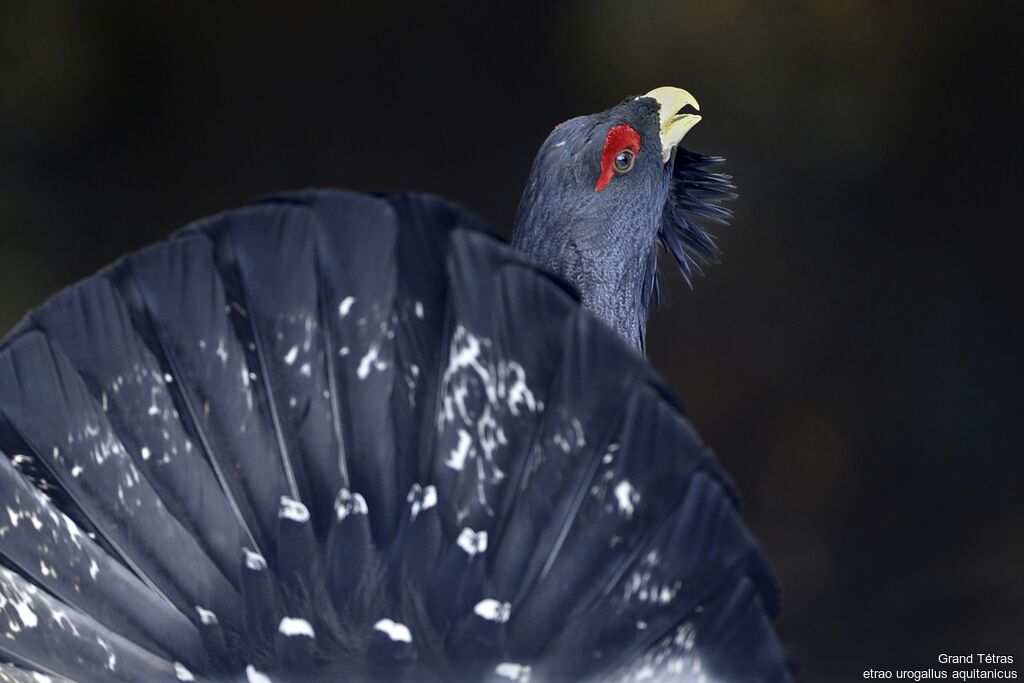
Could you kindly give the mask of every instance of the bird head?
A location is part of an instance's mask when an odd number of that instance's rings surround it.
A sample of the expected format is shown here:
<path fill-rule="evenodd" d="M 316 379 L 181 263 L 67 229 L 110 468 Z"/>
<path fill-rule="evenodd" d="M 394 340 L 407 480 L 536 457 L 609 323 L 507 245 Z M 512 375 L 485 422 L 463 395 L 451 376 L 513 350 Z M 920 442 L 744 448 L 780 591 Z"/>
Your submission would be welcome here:
<path fill-rule="evenodd" d="M 629 98 L 604 112 L 570 119 L 556 126 L 538 151 L 517 214 L 513 246 L 566 279 L 578 289 L 584 306 L 643 351 L 648 313 L 660 290 L 657 261 L 659 244 L 672 255 L 687 281 L 705 265 L 716 260 L 719 252 L 712 237 L 696 221 L 700 218 L 723 221 L 731 215 L 717 203 L 734 195 L 728 177 L 706 169 L 722 160 L 682 150 L 678 143 L 700 119 L 697 100 L 683 89 L 662 86 L 642 96 Z"/>

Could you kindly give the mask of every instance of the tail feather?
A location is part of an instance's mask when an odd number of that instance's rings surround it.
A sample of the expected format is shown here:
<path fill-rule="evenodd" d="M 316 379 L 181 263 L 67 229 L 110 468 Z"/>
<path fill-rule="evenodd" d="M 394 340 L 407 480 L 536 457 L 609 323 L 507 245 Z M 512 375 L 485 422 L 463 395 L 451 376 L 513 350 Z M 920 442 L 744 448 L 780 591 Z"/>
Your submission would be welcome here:
<path fill-rule="evenodd" d="M 685 424 L 674 412 L 659 401 L 656 393 L 644 386 L 630 395 L 615 442 L 619 448 L 602 456 L 590 470 L 588 488 L 571 515 L 571 522 L 553 548 L 538 584 L 526 599 L 512 626 L 516 642 L 522 644 L 525 654 L 538 653 L 577 601 L 585 600 L 604 587 L 646 539 L 649 529 L 668 514 L 682 496 L 686 480 L 693 472 L 710 464 L 702 445 L 685 429 Z M 573 591 L 565 591 L 564 586 L 574 586 Z"/>
<path fill-rule="evenodd" d="M 238 588 L 238 547 L 251 544 L 201 451 L 182 424 L 163 367 L 135 332 L 127 305 L 107 278 L 92 278 L 64 292 L 32 316 L 33 325 L 45 334 L 51 345 L 65 356 L 93 397 L 98 397 L 104 414 L 134 464 L 149 481 L 170 513 L 198 540 L 226 577 Z"/>
<path fill-rule="evenodd" d="M 349 488 L 361 494 L 372 512 L 369 519 L 376 539 L 382 544 L 389 542 L 395 533 L 399 503 L 405 491 L 400 491 L 395 446 L 395 427 L 390 408 L 391 393 L 395 375 L 395 348 L 392 319 L 396 292 L 397 268 L 393 257 L 398 230 L 394 211 L 383 201 L 355 194 L 339 193 L 314 196 L 311 206 L 318 216 L 317 241 L 323 299 L 332 303 L 326 310 L 334 373 L 336 379 Z M 344 230 L 331 229 L 337 225 L 346 225 Z"/>
<path fill-rule="evenodd" d="M 77 680 L 176 680 L 237 678 L 283 680 L 630 680 L 651 674 L 688 681 L 707 671 L 724 680 L 789 680 L 769 619 L 778 609 L 777 587 L 762 553 L 739 521 L 733 488 L 654 373 L 614 332 L 581 311 L 572 289 L 505 248 L 474 216 L 436 197 L 309 191 L 282 195 L 195 224 L 166 242 L 129 257 L 35 311 L 0 348 L 0 449 L 0 495 L 12 523 L 0 521 L 0 681 L 30 671 Z"/>
<path fill-rule="evenodd" d="M 786 657 L 774 636 L 770 622 L 756 590 L 748 579 L 741 579 L 716 594 L 690 617 L 682 621 L 641 655 L 616 668 L 599 680 L 620 683 L 649 680 L 678 682 L 717 681 L 764 681 L 768 683 L 783 683 L 792 680 Z"/>
<path fill-rule="evenodd" d="M 20 475 L 8 459 L 0 455 L 0 499 L 3 503 L 5 519 L 0 526 L 0 561 L 68 605 L 80 611 L 112 631 L 133 635 L 136 643 L 160 656 L 176 658 L 191 665 L 196 664 L 195 653 L 201 652 L 196 628 L 181 611 L 170 604 L 89 538 L 76 523 L 55 508 L 47 498 Z M 16 647 L 22 630 L 17 630 L 10 639 Z"/>
<path fill-rule="evenodd" d="M 449 305 L 452 318 L 448 358 L 439 382 L 438 435 L 433 472 L 448 529 L 459 534 L 472 532 L 484 544 L 493 539 L 500 510 L 521 469 L 546 403 L 548 379 L 559 361 L 561 332 L 573 302 L 543 279 L 517 274 L 518 259 L 488 238 L 464 232 L 454 240 L 450 264 L 453 290 Z"/>
<path fill-rule="evenodd" d="M 720 486 L 704 472 L 698 472 L 691 477 L 678 507 L 634 556 L 602 591 L 588 602 L 581 602 L 567 620 L 567 625 L 545 652 L 544 661 L 557 672 L 559 662 L 570 662 L 577 668 L 580 653 L 589 653 L 597 670 L 609 651 L 623 652 L 626 658 L 638 657 L 676 629 L 681 620 L 696 618 L 718 600 L 718 593 L 731 591 L 738 582 L 749 583 L 770 615 L 778 606 L 774 578 L 756 543 L 745 529 Z M 728 664 L 706 651 L 702 652 L 704 670 L 718 671 Z M 702 548 L 701 553 L 694 553 L 692 548 Z"/>
<path fill-rule="evenodd" d="M 74 500 L 98 532 L 117 551 L 119 559 L 180 610 L 188 613 L 197 604 L 219 607 L 229 619 L 238 594 L 192 536 L 168 510 L 132 460 L 102 410 L 102 403 L 92 396 L 64 357 L 50 346 L 43 334 L 32 331 L 19 336 L 0 356 L 0 400 L 6 421 L 30 447 L 32 455 L 47 468 L 62 489 Z M 180 562 L 191 569 L 187 576 L 175 570 Z"/>
<path fill-rule="evenodd" d="M 321 538 L 326 535 L 336 493 L 345 483 L 340 428 L 336 425 L 323 341 L 319 285 L 315 264 L 317 227 L 315 213 L 304 207 L 268 202 L 225 216 L 222 223 L 203 226 L 214 243 L 229 300 L 240 301 L 247 315 L 237 317 L 258 365 L 254 372 L 266 396 L 269 419 L 288 483 L 288 496 L 306 502 Z"/>
<path fill-rule="evenodd" d="M 45 673 L 51 673 L 78 681 L 179 681 L 176 671 L 188 671 L 185 667 L 158 656 L 102 626 L 88 614 L 84 614 L 52 597 L 14 572 L 0 567 L 0 605 L 17 613 L 18 625 L 7 632 L 14 637 L 0 640 L 0 655 L 17 665 Z"/>
<path fill-rule="evenodd" d="M 27 669 L 3 662 L 0 662 L 0 683 L 40 683 L 39 672 Z M 49 677 L 53 683 L 68 683 L 69 679 L 51 673 Z"/>
<path fill-rule="evenodd" d="M 199 231 L 187 231 L 177 238 L 138 253 L 125 261 L 122 287 L 130 301 L 136 299 L 137 327 L 150 327 L 167 373 L 161 379 L 177 399 L 177 410 L 192 426 L 205 454 L 228 491 L 248 533 L 261 552 L 272 552 L 278 499 L 283 495 L 298 495 L 288 485 L 276 439 L 267 419 L 267 400 L 256 372 L 260 370 L 253 347 L 244 347 L 235 330 L 234 321 L 248 317 L 243 301 L 229 299 L 215 265 L 214 244 Z M 172 451 L 161 456 L 172 461 L 175 455 Z M 149 447 L 163 451 L 160 442 Z"/>
<path fill-rule="evenodd" d="M 479 231 L 483 223 L 460 208 L 436 197 L 397 194 L 386 197 L 400 224 L 395 255 L 399 273 L 395 332 L 396 364 L 403 371 L 395 379 L 393 405 L 399 461 L 411 463 L 411 482 L 429 482 L 436 430 L 434 426 L 440 365 L 447 351 L 446 320 L 449 289 L 446 259 L 454 231 L 468 229 Z"/>
<path fill-rule="evenodd" d="M 508 511 L 504 541 L 495 556 L 493 575 L 502 595 L 520 604 L 539 576 L 548 569 L 589 487 L 593 473 L 606 453 L 617 451 L 620 445 L 613 443 L 613 431 L 622 419 L 622 411 L 630 391 L 649 374 L 639 356 L 625 352 L 612 332 L 593 319 L 575 312 L 568 318 L 564 336 L 564 347 L 545 410 L 545 423 L 535 439 L 519 482 L 515 503 Z M 616 372 L 604 372 L 597 369 L 612 367 Z"/>

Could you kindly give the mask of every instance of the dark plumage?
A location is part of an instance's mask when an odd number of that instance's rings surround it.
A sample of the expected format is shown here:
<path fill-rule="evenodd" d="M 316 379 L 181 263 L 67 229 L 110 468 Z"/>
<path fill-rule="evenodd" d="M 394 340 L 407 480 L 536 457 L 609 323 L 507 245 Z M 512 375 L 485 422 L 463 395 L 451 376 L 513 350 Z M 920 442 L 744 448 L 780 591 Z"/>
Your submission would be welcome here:
<path fill-rule="evenodd" d="M 718 204 L 735 196 L 730 178 L 707 169 L 723 160 L 673 148 L 667 162 L 662 161 L 658 102 L 649 97 L 631 98 L 605 112 L 574 118 L 559 125 L 544 142 L 537 155 L 518 210 L 513 245 L 543 266 L 563 276 L 579 290 L 583 305 L 642 351 L 650 307 L 660 292 L 657 262 L 659 244 L 674 258 L 687 282 L 706 265 L 716 261 L 720 253 L 711 235 L 697 222 L 702 219 L 725 222 L 732 214 Z M 593 189 L 601 169 L 600 159 L 609 130 L 621 124 L 628 124 L 640 134 L 641 148 L 632 171 L 618 177 L 600 192 Z"/>
<path fill-rule="evenodd" d="M 624 244 L 638 256 L 619 271 L 641 287 L 659 230 L 682 258 L 708 258 L 714 247 L 689 219 L 710 211 L 707 192 L 725 192 L 725 181 L 699 170 L 700 159 L 684 168 L 649 165 L 637 154 L 634 176 L 620 175 L 577 210 L 619 232 L 615 242 L 570 218 L 571 206 L 537 202 L 555 187 L 540 156 L 521 208 L 517 242 L 530 254 L 544 216 L 552 221 L 551 244 L 573 244 L 578 258 L 559 271 L 574 287 L 487 235 L 482 222 L 458 207 L 429 196 L 309 192 L 282 195 L 196 223 L 168 240 L 122 260 L 31 312 L 0 348 L 0 680 L 32 680 L 36 673 L 83 681 L 266 680 L 662 680 L 787 681 L 790 675 L 769 621 L 780 605 L 772 570 L 739 518 L 732 485 L 641 355 L 579 304 L 572 288 L 606 320 L 642 325 L 618 303 L 647 304 L 643 291 L 623 297 L 596 274 L 588 244 L 605 256 Z M 581 145 L 579 177 L 594 186 L 596 174 L 581 134 L 602 132 L 578 119 L 560 126 L 553 139 Z M 647 100 L 621 104 L 646 122 L 654 111 Z M 621 207 L 633 195 L 661 205 Z M 660 157 L 661 150 L 645 139 L 641 152 Z M 643 239 L 620 232 L 633 225 L 644 228 Z M 626 177 L 644 194 L 629 195 Z"/>
<path fill-rule="evenodd" d="M 678 148 L 675 154 L 669 193 L 664 208 L 658 233 L 658 244 L 668 252 L 675 261 L 687 283 L 692 285 L 693 274 L 703 274 L 703 266 L 717 263 L 721 252 L 713 236 L 698 223 L 701 219 L 724 224 L 731 218 L 732 212 L 721 206 L 719 202 L 736 198 L 735 189 L 730 176 L 714 172 L 708 168 L 723 163 L 722 157 L 708 156 Z M 653 280 L 655 298 L 661 292 L 656 273 L 652 276 L 650 270 L 646 276 Z"/>

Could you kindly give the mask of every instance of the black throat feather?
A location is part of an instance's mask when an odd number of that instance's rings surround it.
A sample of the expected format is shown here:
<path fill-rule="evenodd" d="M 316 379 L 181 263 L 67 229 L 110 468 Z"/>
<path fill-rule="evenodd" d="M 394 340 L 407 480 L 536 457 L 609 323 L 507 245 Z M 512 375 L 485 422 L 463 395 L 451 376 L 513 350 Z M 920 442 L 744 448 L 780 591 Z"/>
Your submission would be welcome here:
<path fill-rule="evenodd" d="M 659 247 L 671 255 L 688 285 L 693 286 L 692 280 L 695 275 L 703 275 L 705 267 L 719 262 L 721 251 L 715 242 L 715 238 L 700 222 L 710 222 L 726 225 L 732 217 L 732 211 L 722 206 L 722 202 L 738 197 L 731 176 L 711 170 L 725 161 L 723 157 L 705 155 L 679 148 L 675 153 L 673 173 L 655 244 L 652 247 L 642 282 L 641 300 L 649 313 L 652 306 L 667 303 L 668 294 L 663 271 L 658 267 Z"/>

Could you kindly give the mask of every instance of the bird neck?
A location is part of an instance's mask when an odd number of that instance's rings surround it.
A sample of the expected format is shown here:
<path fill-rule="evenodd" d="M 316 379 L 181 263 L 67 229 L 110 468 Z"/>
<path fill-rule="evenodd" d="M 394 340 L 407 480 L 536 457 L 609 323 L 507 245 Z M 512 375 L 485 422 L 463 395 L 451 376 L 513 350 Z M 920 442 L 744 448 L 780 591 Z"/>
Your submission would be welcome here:
<path fill-rule="evenodd" d="M 643 281 L 646 269 L 646 257 L 637 256 L 620 262 L 612 262 L 613 266 L 592 274 L 583 273 L 581 277 L 570 276 L 571 281 L 578 288 L 584 308 L 596 315 L 642 354 L 644 353 L 647 322 L 649 313 L 648 303 L 643 300 Z"/>
<path fill-rule="evenodd" d="M 649 307 L 643 284 L 649 273 L 650 248 L 627 244 L 628 240 L 610 240 L 601 244 L 583 243 L 572 238 L 559 242 L 548 226 L 535 226 L 521 223 L 529 217 L 521 213 L 513 237 L 513 246 L 543 267 L 557 274 L 573 285 L 579 294 L 583 308 L 594 314 L 643 354 Z"/>

